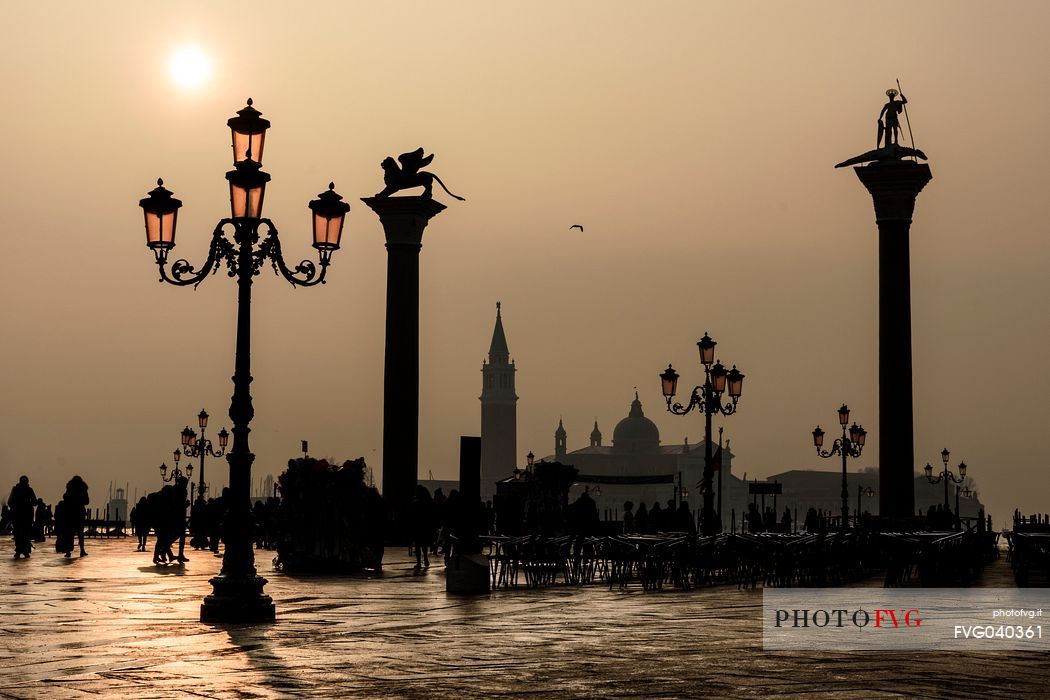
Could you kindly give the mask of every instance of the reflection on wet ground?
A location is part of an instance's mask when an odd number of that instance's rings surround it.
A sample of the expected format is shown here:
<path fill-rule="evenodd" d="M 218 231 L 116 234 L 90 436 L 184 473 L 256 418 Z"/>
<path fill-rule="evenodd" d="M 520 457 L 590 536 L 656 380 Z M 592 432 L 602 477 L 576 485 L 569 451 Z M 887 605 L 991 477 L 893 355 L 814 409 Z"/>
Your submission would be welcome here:
<path fill-rule="evenodd" d="M 278 606 L 276 625 L 214 627 L 198 622 L 199 605 L 221 561 L 210 553 L 192 552 L 186 567 L 155 567 L 131 540 L 90 542 L 90 558 L 65 560 L 43 546 L 30 560 L 14 561 L 10 538 L 0 544 L 0 698 L 177 697 L 233 698 L 369 696 L 483 696 L 541 694 L 548 696 L 695 696 L 764 697 L 779 692 L 811 696 L 1041 696 L 1050 682 L 1050 664 L 1043 656 L 1008 654 L 763 653 L 759 617 L 761 592 L 719 587 L 687 592 L 610 591 L 603 587 L 500 592 L 472 599 L 447 596 L 440 566 L 418 576 L 402 549 L 389 554 L 384 576 L 368 578 L 294 577 L 273 573 L 268 552 L 259 552 L 259 567 Z M 984 574 L 982 585 L 1010 585 L 1007 565 L 1000 561 Z"/>

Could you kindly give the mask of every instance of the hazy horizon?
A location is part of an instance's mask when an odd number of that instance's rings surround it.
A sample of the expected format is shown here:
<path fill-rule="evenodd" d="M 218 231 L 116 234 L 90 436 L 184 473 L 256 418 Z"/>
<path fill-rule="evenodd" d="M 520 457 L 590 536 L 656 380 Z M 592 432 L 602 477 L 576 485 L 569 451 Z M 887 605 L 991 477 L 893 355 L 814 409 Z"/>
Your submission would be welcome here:
<path fill-rule="evenodd" d="M 421 256 L 420 477 L 456 478 L 459 435 L 479 435 L 481 372 L 499 300 L 517 376 L 519 452 L 550 455 L 558 419 L 564 419 L 570 451 L 585 445 L 595 417 L 608 441 L 637 391 L 664 444 L 702 440 L 703 420 L 667 415 L 657 374 L 673 362 L 685 391 L 702 378 L 694 344 L 706 330 L 718 343 L 718 357 L 747 374 L 738 414 L 721 421 L 736 453 L 735 474 L 762 477 L 794 468 L 836 469 L 814 455 L 810 432 L 817 423 L 829 430 L 843 401 L 870 432 L 869 448 L 849 469 L 877 466 L 877 233 L 870 198 L 852 172 L 831 166 L 873 147 L 884 90 L 902 82 L 916 145 L 927 153 L 934 178 L 918 198 L 911 235 L 916 470 L 949 447 L 953 465 L 963 459 L 999 528 L 1014 509 L 1045 512 L 1050 496 L 1043 454 L 1023 443 L 1042 432 L 1050 380 L 1042 357 L 1050 326 L 1039 305 L 1050 297 L 1044 196 L 1050 175 L 1035 159 L 1048 148 L 1048 5 L 1013 2 L 879 3 L 538 3 L 526 9 L 485 3 L 370 5 L 319 3 L 306 10 L 269 3 L 252 10 L 193 2 L 165 7 L 134 4 L 10 6 L 0 34 L 3 82 L 10 96 L 0 117 L 7 144 L 0 194 L 5 250 L 0 326 L 5 329 L 0 497 L 26 472 L 40 495 L 53 501 L 74 472 L 85 476 L 97 505 L 109 482 L 158 489 L 158 471 L 202 406 L 210 412 L 209 436 L 229 422 L 236 291 L 222 272 L 192 291 L 159 284 L 137 204 L 160 176 L 183 202 L 173 257 L 201 262 L 214 224 L 228 213 L 229 119 L 249 96 L 272 123 L 263 164 L 272 176 L 263 213 L 277 223 L 288 261 L 310 258 L 307 203 L 331 181 L 353 207 L 325 286 L 296 290 L 264 268 L 254 288 L 252 445 L 256 480 L 281 471 L 306 438 L 314 456 L 365 457 L 381 483 L 385 254 L 379 220 L 359 200 L 382 189 L 381 158 L 422 146 L 436 154 L 433 169 L 466 203 L 435 193 L 448 207 L 426 229 Z M 212 78 L 196 90 L 181 87 L 168 76 L 168 57 L 186 44 L 198 46 L 212 61 Z"/>

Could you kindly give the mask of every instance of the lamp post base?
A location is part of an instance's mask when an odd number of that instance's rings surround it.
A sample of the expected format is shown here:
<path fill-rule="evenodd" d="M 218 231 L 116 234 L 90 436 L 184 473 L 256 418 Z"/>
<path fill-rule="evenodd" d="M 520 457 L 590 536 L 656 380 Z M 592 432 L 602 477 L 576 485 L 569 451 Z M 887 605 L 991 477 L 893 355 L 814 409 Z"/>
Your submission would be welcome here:
<path fill-rule="evenodd" d="M 209 580 L 213 587 L 213 593 L 205 597 L 201 607 L 200 621 L 211 623 L 259 623 L 275 621 L 275 606 L 271 597 L 262 593 L 267 580 L 261 576 L 241 577 L 233 578 L 220 575 Z"/>

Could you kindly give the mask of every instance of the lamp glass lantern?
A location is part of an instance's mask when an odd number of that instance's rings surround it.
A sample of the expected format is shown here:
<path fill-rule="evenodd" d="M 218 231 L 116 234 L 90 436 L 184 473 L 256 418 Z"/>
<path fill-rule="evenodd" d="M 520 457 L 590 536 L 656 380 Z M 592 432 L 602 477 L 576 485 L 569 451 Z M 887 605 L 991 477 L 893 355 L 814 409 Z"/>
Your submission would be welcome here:
<path fill-rule="evenodd" d="M 195 433 L 187 425 L 182 432 L 181 430 L 181 441 L 183 446 L 188 446 L 192 444 Z"/>
<path fill-rule="evenodd" d="M 849 437 L 850 441 L 854 443 L 859 444 L 860 427 L 854 422 L 849 429 Z"/>
<path fill-rule="evenodd" d="M 865 443 L 867 431 L 861 425 L 858 430 L 856 441 L 859 446 L 863 447 Z"/>
<path fill-rule="evenodd" d="M 949 461 L 950 453 L 948 449 L 944 448 L 941 453 L 942 461 L 946 468 Z"/>
<path fill-rule="evenodd" d="M 218 434 L 220 448 L 225 449 L 228 443 L 229 435 L 224 426 Z"/>
<path fill-rule="evenodd" d="M 716 362 L 710 370 L 710 375 L 713 391 L 717 393 L 722 393 L 726 387 L 726 381 L 728 373 L 724 366 L 720 362 Z"/>
<path fill-rule="evenodd" d="M 177 449 L 173 452 L 173 458 L 176 465 L 179 463 L 181 456 L 181 451 Z"/>
<path fill-rule="evenodd" d="M 966 475 L 967 466 L 965 462 L 961 462 L 958 466 L 959 472 L 959 477 L 965 477 Z"/>
<path fill-rule="evenodd" d="M 738 370 L 734 364 L 727 376 L 728 388 L 728 392 L 730 396 L 734 401 L 740 398 L 742 391 L 742 383 L 745 375 Z"/>
<path fill-rule="evenodd" d="M 664 397 L 669 401 L 676 393 L 676 389 L 679 376 L 669 363 L 668 367 L 660 376 L 662 384 L 662 392 Z"/>
<path fill-rule="evenodd" d="M 234 165 L 254 157 L 255 161 L 261 163 L 266 132 L 270 125 L 269 120 L 261 117 L 261 113 L 253 107 L 253 102 L 249 97 L 246 107 L 238 111 L 236 116 L 229 119 L 227 123 L 231 130 Z"/>
<path fill-rule="evenodd" d="M 329 182 L 329 189 L 319 194 L 316 199 L 309 202 L 308 206 L 312 213 L 313 246 L 321 252 L 323 259 L 339 248 L 345 217 L 350 209 L 349 204 L 342 201 L 342 197 L 334 191 L 334 183 Z"/>
<path fill-rule="evenodd" d="M 838 410 L 838 416 L 840 425 L 844 428 L 848 425 L 849 421 L 850 410 L 846 404 L 843 404 Z"/>
<path fill-rule="evenodd" d="M 249 159 L 243 160 L 236 164 L 235 169 L 226 173 L 226 178 L 229 182 L 231 209 L 232 218 L 261 218 L 266 183 L 271 179 L 269 175 L 261 170 L 261 163 L 250 159 L 250 152 Z"/>
<path fill-rule="evenodd" d="M 207 426 L 209 415 L 203 408 L 198 415 L 198 425 L 203 431 Z"/>
<path fill-rule="evenodd" d="M 534 465 L 535 455 L 531 450 L 526 456 L 527 460 L 527 466 L 531 469 Z"/>
<path fill-rule="evenodd" d="M 924 468 L 924 471 L 927 478 L 932 478 L 933 468 L 931 464 L 927 463 Z"/>
<path fill-rule="evenodd" d="M 162 463 L 159 468 L 161 473 L 162 477 L 166 477 L 168 467 L 167 467 L 166 463 Z"/>
<path fill-rule="evenodd" d="M 174 247 L 178 208 L 182 207 L 182 202 L 172 196 L 173 193 L 164 187 L 162 179 L 158 179 L 156 188 L 150 191 L 147 197 L 140 200 L 139 205 L 144 210 L 144 220 L 147 246 L 161 254 Z"/>
<path fill-rule="evenodd" d="M 824 439 L 825 432 L 818 425 L 813 432 L 813 438 L 814 444 L 817 449 L 822 448 Z"/>
<path fill-rule="evenodd" d="M 705 332 L 704 336 L 697 343 L 701 361 L 706 366 L 710 366 L 714 361 L 714 350 L 717 343 Z"/>

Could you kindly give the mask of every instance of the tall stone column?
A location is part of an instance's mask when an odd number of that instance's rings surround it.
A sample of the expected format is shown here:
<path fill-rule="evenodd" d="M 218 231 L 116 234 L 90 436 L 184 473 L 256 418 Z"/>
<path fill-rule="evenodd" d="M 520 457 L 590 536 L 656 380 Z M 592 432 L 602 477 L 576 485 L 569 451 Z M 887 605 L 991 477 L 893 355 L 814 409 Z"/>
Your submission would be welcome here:
<path fill-rule="evenodd" d="M 445 209 L 444 205 L 430 198 L 414 196 L 380 198 L 374 197 L 362 199 L 379 217 L 384 230 L 388 252 L 383 427 L 383 494 L 398 524 L 407 505 L 412 499 L 417 482 L 418 458 L 419 374 L 419 256 L 423 232 L 430 219 Z M 395 524 L 395 534 L 400 530 Z"/>
<path fill-rule="evenodd" d="M 892 519 L 915 517 L 911 314 L 910 291 L 910 228 L 917 195 L 932 178 L 929 166 L 911 160 L 893 159 L 873 162 L 854 170 L 873 198 L 876 220 L 879 231 L 879 426 L 878 435 L 880 450 L 879 481 L 879 500 L 880 516 Z"/>

